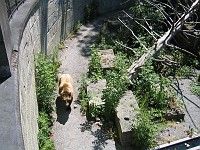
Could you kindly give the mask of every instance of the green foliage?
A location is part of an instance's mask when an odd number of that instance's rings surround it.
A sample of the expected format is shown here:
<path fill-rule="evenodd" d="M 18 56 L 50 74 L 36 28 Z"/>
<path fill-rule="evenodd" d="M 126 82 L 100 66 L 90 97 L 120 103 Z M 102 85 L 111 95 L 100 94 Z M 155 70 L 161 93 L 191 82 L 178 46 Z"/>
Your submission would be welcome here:
<path fill-rule="evenodd" d="M 140 111 L 136 117 L 132 126 L 132 130 L 133 140 L 134 145 L 137 150 L 147 150 L 156 146 L 155 138 L 158 133 L 160 129 L 160 124 L 153 122 L 152 119 L 153 119 L 151 113 L 150 113 L 145 110 L 140 110 Z"/>
<path fill-rule="evenodd" d="M 184 65 L 186 66 L 182 66 L 176 69 L 176 76 L 181 77 L 189 77 L 193 75 L 194 71 L 193 67 L 188 66 Z"/>
<path fill-rule="evenodd" d="M 93 118 L 95 118 L 100 116 L 104 113 L 103 112 L 104 105 L 93 105 L 95 104 L 89 106 L 90 108 L 89 107 L 90 111 L 90 114 L 89 115 Z"/>
<path fill-rule="evenodd" d="M 56 83 L 57 74 L 60 63 L 57 58 L 57 51 L 56 51 L 51 55 L 47 56 L 41 53 L 37 55 L 36 60 L 36 71 L 35 69 L 36 75 L 36 91 L 38 104 L 39 112 L 38 124 L 39 128 L 38 138 L 39 142 L 39 149 L 44 150 L 53 150 L 55 149 L 54 144 L 54 142 L 50 139 L 51 129 L 53 122 L 50 115 L 53 109 L 52 105 L 54 104 L 54 97 L 55 95 L 53 93 L 55 89 Z"/>
<path fill-rule="evenodd" d="M 103 111 L 103 113 L 107 120 L 111 120 L 112 117 L 117 106 L 118 106 L 119 100 L 121 96 L 128 88 L 128 84 L 127 71 L 127 65 L 125 65 L 127 62 L 126 56 L 121 53 L 118 53 L 114 65 L 115 65 L 115 69 L 112 70 L 108 70 L 106 73 L 107 87 L 104 91 L 103 89 L 103 94 L 102 99 L 104 100 L 105 104 Z"/>
<path fill-rule="evenodd" d="M 151 20 L 156 21 L 159 19 L 160 20 L 164 19 L 163 18 L 162 14 L 159 12 L 157 8 L 153 7 L 152 6 L 151 4 L 144 0 L 136 0 L 134 4 L 130 9 L 133 13 L 134 11 L 134 17 L 139 18 L 151 18 Z"/>
<path fill-rule="evenodd" d="M 198 83 L 194 83 L 191 85 L 191 89 L 192 93 L 193 93 L 198 96 L 200 96 L 200 84 Z"/>
<path fill-rule="evenodd" d="M 53 140 L 50 139 L 51 131 L 52 133 L 52 128 L 49 127 L 51 127 L 53 122 L 51 118 L 46 113 L 42 112 L 40 112 L 39 115 L 38 121 L 39 131 L 38 135 L 39 143 L 39 149 L 42 150 L 55 150 L 55 148 Z"/>
<path fill-rule="evenodd" d="M 138 18 L 141 20 L 137 20 L 139 23 L 145 26 L 146 26 L 145 19 L 148 19 L 148 23 L 155 32 L 161 34 L 163 33 L 163 29 L 164 23 L 163 25 L 164 19 L 164 18 L 162 14 L 157 8 L 152 6 L 151 4 L 144 0 L 136 0 L 133 5 L 130 9 L 131 12 L 132 10 L 133 18 Z M 148 33 L 147 32 L 144 28 L 139 25 L 135 23 L 131 23 L 130 25 L 136 35 L 139 37 L 140 41 L 144 42 L 143 44 L 147 46 L 148 47 L 147 45 L 153 45 L 155 41 L 154 40 L 150 34 Z M 146 18 L 143 20 L 141 19 Z"/>
<path fill-rule="evenodd" d="M 52 108 L 53 100 L 54 96 L 53 92 L 55 89 L 56 81 L 58 69 L 59 65 L 60 67 L 60 62 L 58 62 L 57 58 L 58 57 L 54 54 L 47 56 L 43 55 L 45 54 L 39 54 L 37 55 L 36 70 L 36 89 L 39 111 L 43 111 L 49 113 L 51 112 Z"/>
<path fill-rule="evenodd" d="M 173 51 L 168 51 L 167 50 L 167 55 L 172 58 L 170 59 L 173 61 L 178 63 L 176 64 L 180 64 L 179 65 L 168 67 L 165 68 L 165 72 L 169 72 L 172 75 L 178 77 L 184 77 L 189 78 L 187 77 L 193 76 L 195 68 L 197 68 L 199 64 L 198 60 L 197 59 L 192 57 L 188 57 L 188 54 L 182 53 L 181 52 L 176 50 L 171 50 Z M 163 53 L 164 57 L 166 54 L 166 53 Z"/>
<path fill-rule="evenodd" d="M 89 64 L 89 66 L 90 76 L 93 81 L 95 81 L 99 80 L 103 78 L 103 71 L 101 67 L 100 60 L 100 58 L 97 52 L 97 49 L 93 47 L 91 47 L 91 58 Z"/>
<path fill-rule="evenodd" d="M 172 88 L 170 87 L 170 83 L 168 79 L 160 74 L 160 75 L 155 73 L 154 69 L 151 62 L 148 62 L 143 69 L 141 73 L 139 73 L 138 79 L 134 81 L 135 93 L 139 101 L 139 103 L 140 107 L 148 109 L 150 107 L 161 109 L 166 108 L 167 104 L 169 98 L 174 96 Z"/>
<path fill-rule="evenodd" d="M 84 10 L 84 22 L 87 23 L 92 20 L 95 19 L 95 18 L 98 14 L 98 1 L 96 0 L 92 0 L 92 2 L 90 4 L 86 5 L 85 9 Z"/>
<path fill-rule="evenodd" d="M 86 113 L 87 111 L 89 101 L 91 98 L 92 97 L 88 94 L 87 93 L 87 87 L 90 82 L 90 81 L 87 76 L 88 75 L 83 75 L 81 78 L 81 80 L 79 80 L 80 86 L 78 89 L 79 93 L 79 97 L 81 108 L 82 113 Z"/>
<path fill-rule="evenodd" d="M 73 28 L 73 32 L 75 33 L 79 30 L 77 29 L 81 29 L 80 28 L 82 25 L 83 24 L 79 21 L 77 21 L 74 26 Z"/>

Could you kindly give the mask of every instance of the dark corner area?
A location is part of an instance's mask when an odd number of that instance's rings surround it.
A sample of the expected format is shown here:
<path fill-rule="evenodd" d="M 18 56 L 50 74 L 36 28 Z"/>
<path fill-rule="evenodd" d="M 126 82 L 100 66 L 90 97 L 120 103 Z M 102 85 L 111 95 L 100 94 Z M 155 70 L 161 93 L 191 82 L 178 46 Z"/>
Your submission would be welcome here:
<path fill-rule="evenodd" d="M 0 59 L 0 84 L 5 81 L 5 80 L 11 76 L 10 68 L 9 66 L 9 62 L 7 56 L 6 50 L 3 38 L 2 30 L 0 26 L 0 54 L 1 52 Z"/>

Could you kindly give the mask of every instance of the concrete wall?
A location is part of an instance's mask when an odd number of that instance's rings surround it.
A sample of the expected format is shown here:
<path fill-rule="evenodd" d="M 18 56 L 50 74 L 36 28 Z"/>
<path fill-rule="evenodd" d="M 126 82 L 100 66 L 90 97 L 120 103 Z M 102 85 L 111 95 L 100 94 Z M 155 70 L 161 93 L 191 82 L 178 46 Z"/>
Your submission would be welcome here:
<path fill-rule="evenodd" d="M 0 35 L 0 85 L 0 137 L 0 149 L 5 150 L 12 150 L 14 149 L 19 150 L 23 150 L 23 141 L 21 127 L 21 121 L 19 109 L 18 85 L 15 66 L 15 58 L 17 57 L 12 57 L 12 49 L 13 45 L 11 41 L 11 33 L 8 20 L 8 17 L 5 4 L 4 1 L 0 1 L 0 26 L 1 30 Z"/>
<path fill-rule="evenodd" d="M 21 129 L 23 140 L 23 145 L 25 149 L 38 149 L 37 138 L 38 128 L 37 124 L 38 110 L 36 97 L 35 78 L 35 54 L 41 51 L 46 54 L 50 54 L 58 43 L 62 40 L 65 39 L 72 29 L 74 25 L 74 23 L 83 18 L 85 6 L 93 0 L 26 0 L 19 8 L 14 14 L 10 21 L 10 25 L 11 29 L 13 45 L 13 54 L 16 58 L 14 63 L 17 71 L 15 78 L 17 86 L 15 88 L 17 92 L 17 96 L 19 99 L 20 106 L 19 107 L 19 114 L 21 122 Z M 127 0 L 99 0 L 100 13 L 104 13 L 116 9 L 126 5 L 120 5 L 121 2 L 125 2 Z"/>

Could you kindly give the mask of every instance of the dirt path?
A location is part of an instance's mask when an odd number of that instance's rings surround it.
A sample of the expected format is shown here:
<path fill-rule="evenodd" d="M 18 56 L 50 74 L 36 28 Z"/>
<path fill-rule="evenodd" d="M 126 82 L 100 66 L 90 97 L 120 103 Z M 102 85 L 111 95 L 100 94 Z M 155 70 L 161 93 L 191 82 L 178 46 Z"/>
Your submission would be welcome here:
<path fill-rule="evenodd" d="M 78 94 L 78 89 L 79 85 L 78 80 L 82 77 L 80 76 L 88 71 L 89 51 L 89 44 L 93 43 L 98 34 L 98 31 L 102 23 L 102 17 L 93 23 L 82 26 L 76 35 L 72 39 L 68 39 L 64 44 L 68 47 L 59 52 L 62 64 L 61 69 L 61 73 L 69 73 L 74 80 L 74 89 L 75 95 L 74 100 L 71 106 L 72 110 L 66 112 L 65 108 L 63 104 L 57 100 L 56 104 L 57 106 L 57 119 L 55 123 L 53 128 L 54 132 L 54 139 L 57 150 L 100 150 L 102 149 L 113 150 L 117 149 L 113 140 L 108 139 L 108 137 L 101 131 L 99 127 L 94 124 L 89 123 L 86 121 L 86 117 L 81 115 L 80 110 L 80 106 L 74 109 L 74 104 L 76 103 Z"/>

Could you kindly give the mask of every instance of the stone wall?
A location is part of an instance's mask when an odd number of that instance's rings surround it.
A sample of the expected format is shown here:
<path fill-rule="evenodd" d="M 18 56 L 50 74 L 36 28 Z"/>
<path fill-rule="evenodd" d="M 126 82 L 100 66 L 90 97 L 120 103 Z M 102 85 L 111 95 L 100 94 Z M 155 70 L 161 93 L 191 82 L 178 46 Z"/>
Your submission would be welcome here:
<path fill-rule="evenodd" d="M 19 8 L 15 13 L 10 21 L 10 25 L 11 29 L 13 44 L 13 51 L 17 57 L 16 61 L 17 65 L 17 71 L 16 78 L 18 86 L 16 86 L 20 103 L 20 109 L 22 136 L 23 134 L 24 148 L 27 149 L 38 149 L 37 139 L 38 127 L 37 123 L 38 111 L 36 95 L 35 80 L 35 57 L 36 53 L 41 52 L 46 54 L 50 54 L 58 43 L 66 38 L 69 34 L 73 27 L 75 22 L 83 19 L 84 11 L 85 6 L 93 0 L 26 0 Z M 100 12 L 103 13 L 117 9 L 121 7 L 120 3 L 127 0 L 99 0 L 99 4 Z"/>

